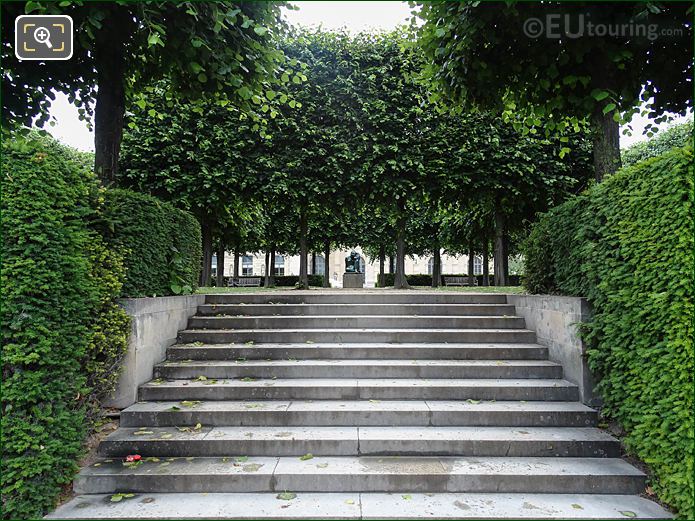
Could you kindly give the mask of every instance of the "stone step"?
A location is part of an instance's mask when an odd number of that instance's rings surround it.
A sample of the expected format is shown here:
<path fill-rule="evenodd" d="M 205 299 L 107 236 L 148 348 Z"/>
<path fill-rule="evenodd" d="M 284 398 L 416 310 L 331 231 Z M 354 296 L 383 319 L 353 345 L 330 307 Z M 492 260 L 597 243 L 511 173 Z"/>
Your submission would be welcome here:
<path fill-rule="evenodd" d="M 337 360 L 282 360 L 260 361 L 168 361 L 155 366 L 155 377 L 167 379 L 194 379 L 200 377 L 215 379 L 252 377 L 258 378 L 432 378 L 562 378 L 562 366 L 554 362 L 543 360 L 348 360 Z"/>
<path fill-rule="evenodd" d="M 205 304 L 198 307 L 198 315 L 222 315 L 237 316 L 241 315 L 264 316 L 280 315 L 282 316 L 311 315 L 405 315 L 424 316 L 430 315 L 451 316 L 513 316 L 515 312 L 515 306 L 507 304 L 407 304 L 399 303 L 391 304 L 355 303 L 351 304 L 347 303 L 340 304 L 330 303 L 308 304 L 240 304 Z"/>
<path fill-rule="evenodd" d="M 188 329 L 230 329 L 234 330 L 283 329 L 342 329 L 470 329 L 522 329 L 526 326 L 522 317 L 507 316 L 438 316 L 386 315 L 349 316 L 344 315 L 290 316 L 245 316 L 237 317 L 215 316 L 194 316 L 189 319 Z"/>
<path fill-rule="evenodd" d="M 412 343 L 416 342 L 499 343 L 534 343 L 536 339 L 534 332 L 526 329 L 377 329 L 370 328 L 357 329 L 275 329 L 223 330 L 188 329 L 179 332 L 179 339 L 181 343 L 201 342 L 206 343 L 261 343 L 356 342 Z"/>
<path fill-rule="evenodd" d="M 591 427 L 596 425 L 597 419 L 596 411 L 578 402 L 460 401 L 382 401 L 378 400 L 332 401 L 208 401 L 197 404 L 192 408 L 185 407 L 178 402 L 138 402 L 121 412 L 120 423 L 121 427 L 158 426 L 194 426 L 198 423 L 208 426 L 425 426 L 517 426 Z"/>
<path fill-rule="evenodd" d="M 169 348 L 167 354 L 168 360 L 233 360 L 243 359 L 252 360 L 277 359 L 368 359 L 372 360 L 413 359 L 448 359 L 469 360 L 480 359 L 493 360 L 548 359 L 548 348 L 537 344 L 502 344 L 488 343 L 484 344 L 410 343 L 393 344 L 383 343 L 335 344 L 327 343 L 273 344 L 261 343 L 252 345 L 240 344 L 178 344 Z"/>
<path fill-rule="evenodd" d="M 342 290 L 333 292 L 306 292 L 292 291 L 285 293 L 254 293 L 212 294 L 206 295 L 206 304 L 319 304 L 323 303 L 328 304 L 507 304 L 507 299 L 505 294 L 483 293 L 467 293 L 414 291 L 397 292 L 385 291 L 357 291 Z"/>
<path fill-rule="evenodd" d="M 300 456 L 307 454 L 329 456 L 356 456 L 361 455 L 515 457 L 617 457 L 621 454 L 619 442 L 607 433 L 595 428 L 553 427 L 440 427 L 419 426 L 401 427 L 338 427 L 244 426 L 240 427 L 199 425 L 195 427 L 139 427 L 119 428 L 100 443 L 98 452 L 105 457 L 124 457 L 129 454 L 139 454 L 143 456 L 195 457 L 247 455 Z"/>
<path fill-rule="evenodd" d="M 425 519 L 465 520 L 469 519 L 502 520 L 526 519 L 533 520 L 571 519 L 585 520 L 672 519 L 672 515 L 656 503 L 635 495 L 586 494 L 435 493 L 423 494 L 404 490 L 396 493 L 300 493 L 291 499 L 278 499 L 278 493 L 214 493 L 206 495 L 203 502 L 199 494 L 188 493 L 156 493 L 140 495 L 117 502 L 111 502 L 111 495 L 92 494 L 77 496 L 46 517 L 48 519 L 126 519 L 179 520 L 196 519 L 265 520 L 289 520 L 308 519 L 321 520 L 344 519 L 354 520 L 367 519 L 412 520 Z"/>
<path fill-rule="evenodd" d="M 193 400 L 345 400 L 373 399 L 384 400 L 476 400 L 575 401 L 579 398 L 577 386 L 565 380 L 557 379 L 361 379 L 297 379 L 220 380 L 216 381 L 177 380 L 160 382 L 150 382 L 140 387 L 140 399 L 172 401 Z"/>
<path fill-rule="evenodd" d="M 188 492 L 212 493 L 221 492 L 381 492 L 418 493 L 457 492 L 480 493 L 636 494 L 644 491 L 645 474 L 620 459 L 604 458 L 543 458 L 381 457 L 315 457 L 306 461 L 296 457 L 243 457 L 237 458 L 158 458 L 132 467 L 124 466 L 121 460 L 103 460 L 82 470 L 73 484 L 76 494 L 108 494 L 116 491 L 142 493 Z"/>

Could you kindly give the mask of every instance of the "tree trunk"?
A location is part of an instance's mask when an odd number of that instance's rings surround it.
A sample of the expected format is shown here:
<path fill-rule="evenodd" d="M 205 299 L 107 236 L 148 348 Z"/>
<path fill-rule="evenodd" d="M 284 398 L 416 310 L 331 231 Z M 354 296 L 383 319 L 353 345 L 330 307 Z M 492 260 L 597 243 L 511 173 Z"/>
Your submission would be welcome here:
<path fill-rule="evenodd" d="M 200 286 L 205 287 L 209 286 L 211 281 L 211 271 L 213 247 L 212 242 L 212 227 L 205 219 L 201 225 L 202 233 L 203 265 L 201 271 Z"/>
<path fill-rule="evenodd" d="M 233 278 L 238 280 L 239 276 L 239 265 L 240 255 L 238 247 L 236 247 L 234 251 L 233 272 Z"/>
<path fill-rule="evenodd" d="M 395 260 L 393 256 L 391 254 L 388 258 L 389 272 L 390 274 L 394 274 L 396 270 L 395 269 Z"/>
<path fill-rule="evenodd" d="M 275 258 L 276 256 L 275 247 L 272 245 L 269 254 L 269 259 L 266 263 L 266 275 L 264 285 L 266 288 L 275 286 L 274 274 L 275 268 Z"/>
<path fill-rule="evenodd" d="M 432 282 L 431 286 L 435 288 L 439 287 L 441 282 L 441 256 L 440 245 L 437 240 L 434 250 L 433 263 Z"/>
<path fill-rule="evenodd" d="M 507 280 L 505 272 L 505 260 L 507 256 L 506 225 L 506 219 L 500 208 L 496 206 L 495 211 L 495 231 L 494 254 L 494 286 L 507 286 Z"/>
<path fill-rule="evenodd" d="M 224 266 L 225 250 L 224 246 L 222 242 L 220 242 L 217 252 L 216 275 L 216 286 L 220 287 L 224 286 Z"/>
<path fill-rule="evenodd" d="M 601 182 L 605 176 L 615 173 L 621 167 L 620 144 L 619 123 L 613 119 L 613 113 L 603 114 L 601 105 L 597 105 L 591 119 L 593 147 L 593 156 L 595 171 L 595 178 L 597 182 Z"/>
<path fill-rule="evenodd" d="M 264 264 L 265 268 L 264 279 L 264 287 L 266 284 L 267 279 L 268 281 L 268 277 L 270 258 L 270 253 L 267 249 L 264 254 Z"/>
<path fill-rule="evenodd" d="M 399 289 L 409 289 L 409 287 L 405 272 L 405 239 L 406 227 L 405 204 L 404 200 L 401 198 L 398 202 L 398 217 L 396 225 L 396 261 L 394 283 L 394 288 Z"/>
<path fill-rule="evenodd" d="M 510 280 L 509 275 L 509 236 L 506 229 L 505 231 L 504 238 L 503 237 L 504 243 L 504 250 L 505 254 L 503 257 L 503 267 L 504 279 L 508 285 Z"/>
<path fill-rule="evenodd" d="M 330 272 L 329 268 L 330 264 L 329 265 L 330 253 L 330 246 L 331 244 L 329 240 L 324 241 L 324 267 L 323 288 L 330 288 Z"/>
<path fill-rule="evenodd" d="M 103 21 L 103 27 L 96 32 L 95 53 L 95 62 L 97 66 L 97 92 L 94 117 L 95 143 L 95 172 L 104 186 L 114 185 L 117 179 L 120 148 L 123 134 L 125 107 L 125 90 L 124 86 L 125 70 L 125 40 L 129 21 L 116 14 L 109 19 Z"/>
<path fill-rule="evenodd" d="M 384 288 L 385 286 L 385 249 L 382 244 L 379 249 L 379 264 L 378 287 Z"/>
<path fill-rule="evenodd" d="M 299 289 L 309 289 L 307 268 L 308 246 L 307 241 L 308 227 L 307 212 L 305 208 L 302 208 L 300 212 L 300 262 L 299 285 Z"/>
<path fill-rule="evenodd" d="M 471 286 L 475 285 L 475 281 L 476 277 L 474 273 L 475 269 L 475 264 L 474 260 L 475 258 L 475 254 L 474 245 L 472 240 L 470 239 L 468 249 L 468 285 Z"/>
<path fill-rule="evenodd" d="M 489 271 L 489 246 L 487 236 L 482 239 L 483 250 L 482 254 L 483 258 L 483 276 L 482 278 L 483 286 L 490 286 Z"/>
<path fill-rule="evenodd" d="M 316 275 L 317 265 L 317 257 L 315 252 L 312 252 L 311 257 L 311 275 Z"/>

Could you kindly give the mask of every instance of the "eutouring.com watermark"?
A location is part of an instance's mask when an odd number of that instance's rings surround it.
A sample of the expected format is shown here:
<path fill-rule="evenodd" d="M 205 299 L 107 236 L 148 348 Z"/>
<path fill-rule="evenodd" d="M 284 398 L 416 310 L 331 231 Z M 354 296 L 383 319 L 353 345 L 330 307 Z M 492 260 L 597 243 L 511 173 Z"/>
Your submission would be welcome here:
<path fill-rule="evenodd" d="M 664 37 L 678 37 L 683 35 L 683 27 L 665 27 L 659 24 L 634 21 L 628 21 L 621 23 L 593 22 L 590 14 L 577 13 L 575 14 L 548 14 L 541 18 L 527 18 L 523 24 L 523 32 L 527 37 L 536 39 L 540 38 L 555 39 L 567 38 L 572 39 L 591 37 L 603 38 L 607 37 L 624 38 L 645 38 L 651 41 Z"/>

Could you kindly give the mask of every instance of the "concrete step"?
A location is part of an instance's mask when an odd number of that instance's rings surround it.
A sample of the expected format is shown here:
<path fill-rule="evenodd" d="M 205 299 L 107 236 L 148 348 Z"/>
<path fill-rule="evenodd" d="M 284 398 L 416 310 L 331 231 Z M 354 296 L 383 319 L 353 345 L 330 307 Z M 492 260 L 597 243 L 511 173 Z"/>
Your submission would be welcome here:
<path fill-rule="evenodd" d="M 240 329 L 232 330 L 218 329 L 214 330 L 196 329 L 183 330 L 179 334 L 180 343 L 202 342 L 207 343 L 291 343 L 324 342 L 338 343 L 343 342 L 356 342 L 412 343 L 416 342 L 497 343 L 534 343 L 536 339 L 534 332 L 526 329 L 402 329 L 395 328 L 383 329 L 365 328 L 361 329 L 317 329 Z"/>
<path fill-rule="evenodd" d="M 206 304 L 355 304 L 507 304 L 507 299 L 505 294 L 483 293 L 463 293 L 418 291 L 393 292 L 380 290 L 374 291 L 357 291 L 339 290 L 332 292 L 311 292 L 289 291 L 285 293 L 256 293 L 212 294 L 206 295 Z"/>
<path fill-rule="evenodd" d="M 401 315 L 425 316 L 429 315 L 452 316 L 513 316 L 515 312 L 515 306 L 506 304 L 402 304 L 345 303 L 341 304 L 330 303 L 310 304 L 205 304 L 198 307 L 198 315 L 259 316 L 267 316 L 278 315 L 282 316 L 311 315 Z"/>
<path fill-rule="evenodd" d="M 255 343 L 251 345 L 241 344 L 177 344 L 168 349 L 167 360 L 237 360 L 242 359 L 253 360 L 276 359 L 381 359 L 385 360 L 400 359 L 456 359 L 460 360 L 479 359 L 493 360 L 548 359 L 548 348 L 537 344 L 503 344 L 487 343 L 483 344 L 411 343 L 390 344 L 384 343 L 335 344 L 327 343 L 273 344 Z"/>
<path fill-rule="evenodd" d="M 116 491 L 142 493 L 194 492 L 342 492 L 392 492 L 419 493 L 457 492 L 480 493 L 636 494 L 644 491 L 645 474 L 620 459 L 598 458 L 551 458 L 355 457 L 315 457 L 306 461 L 296 457 L 244 457 L 239 460 L 232 457 L 216 458 L 156 458 L 160 461 L 146 461 L 136 466 L 124 466 L 121 460 L 103 460 L 82 470 L 74 482 L 76 494 L 107 494 Z"/>
<path fill-rule="evenodd" d="M 99 444 L 99 454 L 108 457 L 124 457 L 129 454 L 138 454 L 142 456 L 195 457 L 247 455 L 300 456 L 307 454 L 330 456 L 378 455 L 512 457 L 618 457 L 620 453 L 619 441 L 597 428 L 553 427 L 413 427 L 334 427 L 289 427 L 222 426 L 214 427 L 201 425 L 196 428 L 182 427 L 151 427 L 119 428 Z"/>
<path fill-rule="evenodd" d="M 245 316 L 237 317 L 215 316 L 194 316 L 189 319 L 188 329 L 240 329 L 245 330 L 260 329 L 412 329 L 521 329 L 525 327 L 524 318 L 511 316 L 440 316 L 384 315 L 383 310 L 381 315 L 348 316 L 344 315 L 290 316 Z"/>
<path fill-rule="evenodd" d="M 579 398 L 577 386 L 565 380 L 557 379 L 361 379 L 281 379 L 222 380 L 214 381 L 178 380 L 159 382 L 150 382 L 140 387 L 140 400 L 180 401 L 185 400 L 357 400 L 361 399 L 396 400 L 476 400 L 575 401 Z"/>
<path fill-rule="evenodd" d="M 248 377 L 263 378 L 432 378 L 562 378 L 562 366 L 554 362 L 542 360 L 366 360 L 282 360 L 260 361 L 167 361 L 155 367 L 155 376 L 167 379 L 194 379 L 202 376 L 211 379 L 238 378 Z"/>
<path fill-rule="evenodd" d="M 317 401 L 208 401 L 197 404 L 192 408 L 183 406 L 178 402 L 138 402 L 121 412 L 120 425 L 124 427 L 155 426 L 194 426 L 198 423 L 208 426 L 425 426 L 517 426 L 591 427 L 596 425 L 597 417 L 596 411 L 578 402 L 460 401 L 383 401 L 377 400 L 333 401 L 321 400 Z"/>
<path fill-rule="evenodd" d="M 278 493 L 215 493 L 206 495 L 202 502 L 199 494 L 188 493 L 156 493 L 140 495 L 117 502 L 111 502 L 111 495 L 90 494 L 78 496 L 48 515 L 46 519 L 143 519 L 162 520 L 175 519 L 287 520 L 310 519 L 321 520 L 344 519 L 354 520 L 367 519 L 412 520 L 425 519 L 465 520 L 469 519 L 502 520 L 524 519 L 537 520 L 568 519 L 587 520 L 672 519 L 672 515 L 656 503 L 634 495 L 586 494 L 434 493 L 412 494 L 405 490 L 396 493 L 300 493 L 288 500 L 278 498 Z"/>

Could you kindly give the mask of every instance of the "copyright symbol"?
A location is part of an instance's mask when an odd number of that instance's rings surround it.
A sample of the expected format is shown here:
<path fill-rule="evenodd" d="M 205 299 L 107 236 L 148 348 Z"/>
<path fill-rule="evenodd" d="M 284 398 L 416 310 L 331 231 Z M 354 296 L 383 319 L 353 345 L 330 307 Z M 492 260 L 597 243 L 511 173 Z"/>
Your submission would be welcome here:
<path fill-rule="evenodd" d="M 537 18 L 529 18 L 524 22 L 523 27 L 523 31 L 526 36 L 532 38 L 537 38 L 543 34 L 544 28 L 543 24 L 541 20 Z"/>

